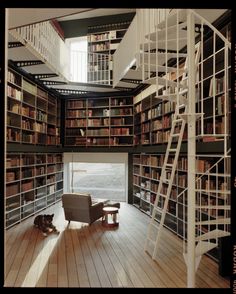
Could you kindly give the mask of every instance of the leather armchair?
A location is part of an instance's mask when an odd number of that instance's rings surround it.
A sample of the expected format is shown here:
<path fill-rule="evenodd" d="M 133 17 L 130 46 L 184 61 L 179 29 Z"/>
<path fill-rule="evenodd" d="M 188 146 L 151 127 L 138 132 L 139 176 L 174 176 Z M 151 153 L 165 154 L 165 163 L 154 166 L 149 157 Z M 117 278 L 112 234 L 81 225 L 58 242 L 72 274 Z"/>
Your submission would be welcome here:
<path fill-rule="evenodd" d="M 103 210 L 104 204 L 103 202 L 93 203 L 92 202 L 91 195 L 87 193 L 66 193 L 62 195 L 62 204 L 64 211 L 65 219 L 69 221 L 76 221 L 83 222 L 91 224 L 92 223 L 103 216 Z"/>

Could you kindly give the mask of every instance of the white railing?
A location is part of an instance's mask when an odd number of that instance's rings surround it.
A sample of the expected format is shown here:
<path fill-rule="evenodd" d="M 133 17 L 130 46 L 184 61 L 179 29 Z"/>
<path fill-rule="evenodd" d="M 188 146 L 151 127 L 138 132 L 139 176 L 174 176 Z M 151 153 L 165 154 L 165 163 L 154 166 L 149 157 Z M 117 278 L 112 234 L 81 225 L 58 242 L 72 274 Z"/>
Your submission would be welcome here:
<path fill-rule="evenodd" d="M 113 84 L 114 88 L 133 65 L 137 65 L 137 54 L 142 50 L 141 45 L 144 41 L 146 37 L 145 36 L 151 32 L 155 32 L 155 26 L 160 22 L 164 20 L 169 13 L 171 9 L 137 9 L 136 14 L 125 35 L 119 45 L 119 46 L 114 54 Z"/>
<path fill-rule="evenodd" d="M 107 54 L 93 53 L 88 53 L 88 57 L 87 78 L 88 83 L 102 84 L 107 85 L 111 85 L 112 80 L 111 75 L 113 69 L 112 64 L 111 55 Z"/>
<path fill-rule="evenodd" d="M 73 50 L 71 52 L 70 61 L 71 65 L 70 70 L 70 81 L 77 82 L 89 83 L 109 85 L 111 84 L 111 80 L 112 62 L 109 54 L 91 53 L 85 51 Z"/>
<path fill-rule="evenodd" d="M 49 65 L 53 70 L 56 73 L 63 76 L 65 79 L 69 79 L 69 62 L 68 64 L 69 56 L 69 49 L 49 21 L 39 23 L 21 27 L 9 31 L 15 38 L 21 42 L 35 55 L 41 60 Z"/>
<path fill-rule="evenodd" d="M 87 83 L 87 66 L 88 68 L 87 61 L 88 53 L 84 51 L 74 50 L 71 51 L 70 60 L 70 81 L 75 82 L 80 82 Z"/>

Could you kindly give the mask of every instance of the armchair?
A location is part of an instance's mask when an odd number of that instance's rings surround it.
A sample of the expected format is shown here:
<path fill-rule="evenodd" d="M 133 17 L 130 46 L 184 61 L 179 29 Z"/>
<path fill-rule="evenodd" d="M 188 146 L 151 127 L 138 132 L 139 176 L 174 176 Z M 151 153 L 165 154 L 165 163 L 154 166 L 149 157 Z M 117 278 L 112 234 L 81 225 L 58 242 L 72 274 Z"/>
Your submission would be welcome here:
<path fill-rule="evenodd" d="M 83 222 L 91 224 L 92 223 L 103 216 L 103 211 L 104 203 L 102 202 L 95 203 L 93 204 L 92 202 L 91 195 L 87 193 L 66 193 L 62 195 L 62 204 L 64 211 L 65 219 L 69 221 L 76 221 Z"/>

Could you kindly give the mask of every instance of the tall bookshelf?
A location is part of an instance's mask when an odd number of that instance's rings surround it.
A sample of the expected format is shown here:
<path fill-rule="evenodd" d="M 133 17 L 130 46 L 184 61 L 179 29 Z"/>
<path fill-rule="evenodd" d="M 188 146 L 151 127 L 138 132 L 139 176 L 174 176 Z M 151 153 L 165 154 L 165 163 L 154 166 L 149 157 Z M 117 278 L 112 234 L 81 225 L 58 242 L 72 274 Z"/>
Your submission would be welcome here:
<path fill-rule="evenodd" d="M 8 70 L 7 83 L 7 142 L 34 144 L 35 145 L 57 145 L 60 143 L 59 136 L 57 107 L 58 109 L 58 99 L 31 81 L 27 79 L 15 71 L 9 68 Z"/>
<path fill-rule="evenodd" d="M 5 211 L 6 228 L 13 226 L 15 224 L 55 203 L 60 200 L 63 193 L 63 153 L 14 153 L 8 152 L 6 160 L 6 188 Z"/>
<path fill-rule="evenodd" d="M 215 207 L 218 206 L 230 205 L 230 195 L 228 191 L 230 191 L 230 158 L 226 159 L 216 166 L 217 160 L 218 162 L 222 155 L 198 155 L 196 163 L 196 172 L 197 178 L 202 178 L 202 182 L 196 181 L 196 188 L 199 208 L 196 214 L 196 220 L 205 220 L 209 219 L 214 220 L 220 215 L 224 215 L 224 209 L 217 211 Z M 164 154 L 150 153 L 144 154 L 133 154 L 133 205 L 151 217 L 155 200 L 157 196 L 157 192 L 162 168 L 164 160 Z M 165 218 L 164 226 L 182 238 L 186 239 L 187 235 L 187 159 L 186 155 L 182 153 L 179 157 L 177 167 L 177 171 L 174 180 Z M 218 253 L 217 249 L 213 249 L 208 254 L 215 259 L 218 259 Z M 197 228 L 205 233 L 209 231 L 208 225 L 204 225 Z M 210 173 L 204 174 L 208 169 L 212 169 Z M 164 201 L 161 196 L 159 201 Z M 161 219 L 156 219 L 157 223 Z M 164 188 L 168 186 L 164 184 Z"/>
<path fill-rule="evenodd" d="M 87 35 L 88 41 L 88 82 L 96 82 L 104 84 L 112 84 L 112 80 L 113 60 L 112 56 L 114 53 L 125 34 L 130 23 L 131 22 L 121 22 L 123 23 L 112 24 L 104 26 L 92 27 L 88 27 L 89 34 Z"/>
<path fill-rule="evenodd" d="M 65 146 L 133 146 L 133 97 L 107 97 L 105 98 L 101 98 L 75 99 L 66 101 L 65 111 L 66 115 L 65 120 Z"/>

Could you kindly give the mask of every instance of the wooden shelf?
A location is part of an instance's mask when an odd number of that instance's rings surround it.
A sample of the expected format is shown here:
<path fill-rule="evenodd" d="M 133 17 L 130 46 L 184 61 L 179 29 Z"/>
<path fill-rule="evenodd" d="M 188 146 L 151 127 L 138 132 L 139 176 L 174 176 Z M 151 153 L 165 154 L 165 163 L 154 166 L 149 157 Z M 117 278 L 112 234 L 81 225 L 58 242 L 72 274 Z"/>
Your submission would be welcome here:
<path fill-rule="evenodd" d="M 60 103 L 58 99 L 39 87 L 35 84 L 13 70 L 9 68 L 8 71 L 7 100 L 7 142 L 25 143 L 37 145 L 60 145 L 59 130 L 59 111 Z"/>
<path fill-rule="evenodd" d="M 68 146 L 133 146 L 133 97 L 110 97 L 108 98 L 85 99 L 69 100 L 66 103 L 65 134 L 65 145 Z"/>
<path fill-rule="evenodd" d="M 7 152 L 6 169 L 6 208 L 5 212 L 6 216 L 6 228 L 7 228 L 29 216 L 30 216 L 61 199 L 63 192 L 63 153 L 13 153 Z"/>

